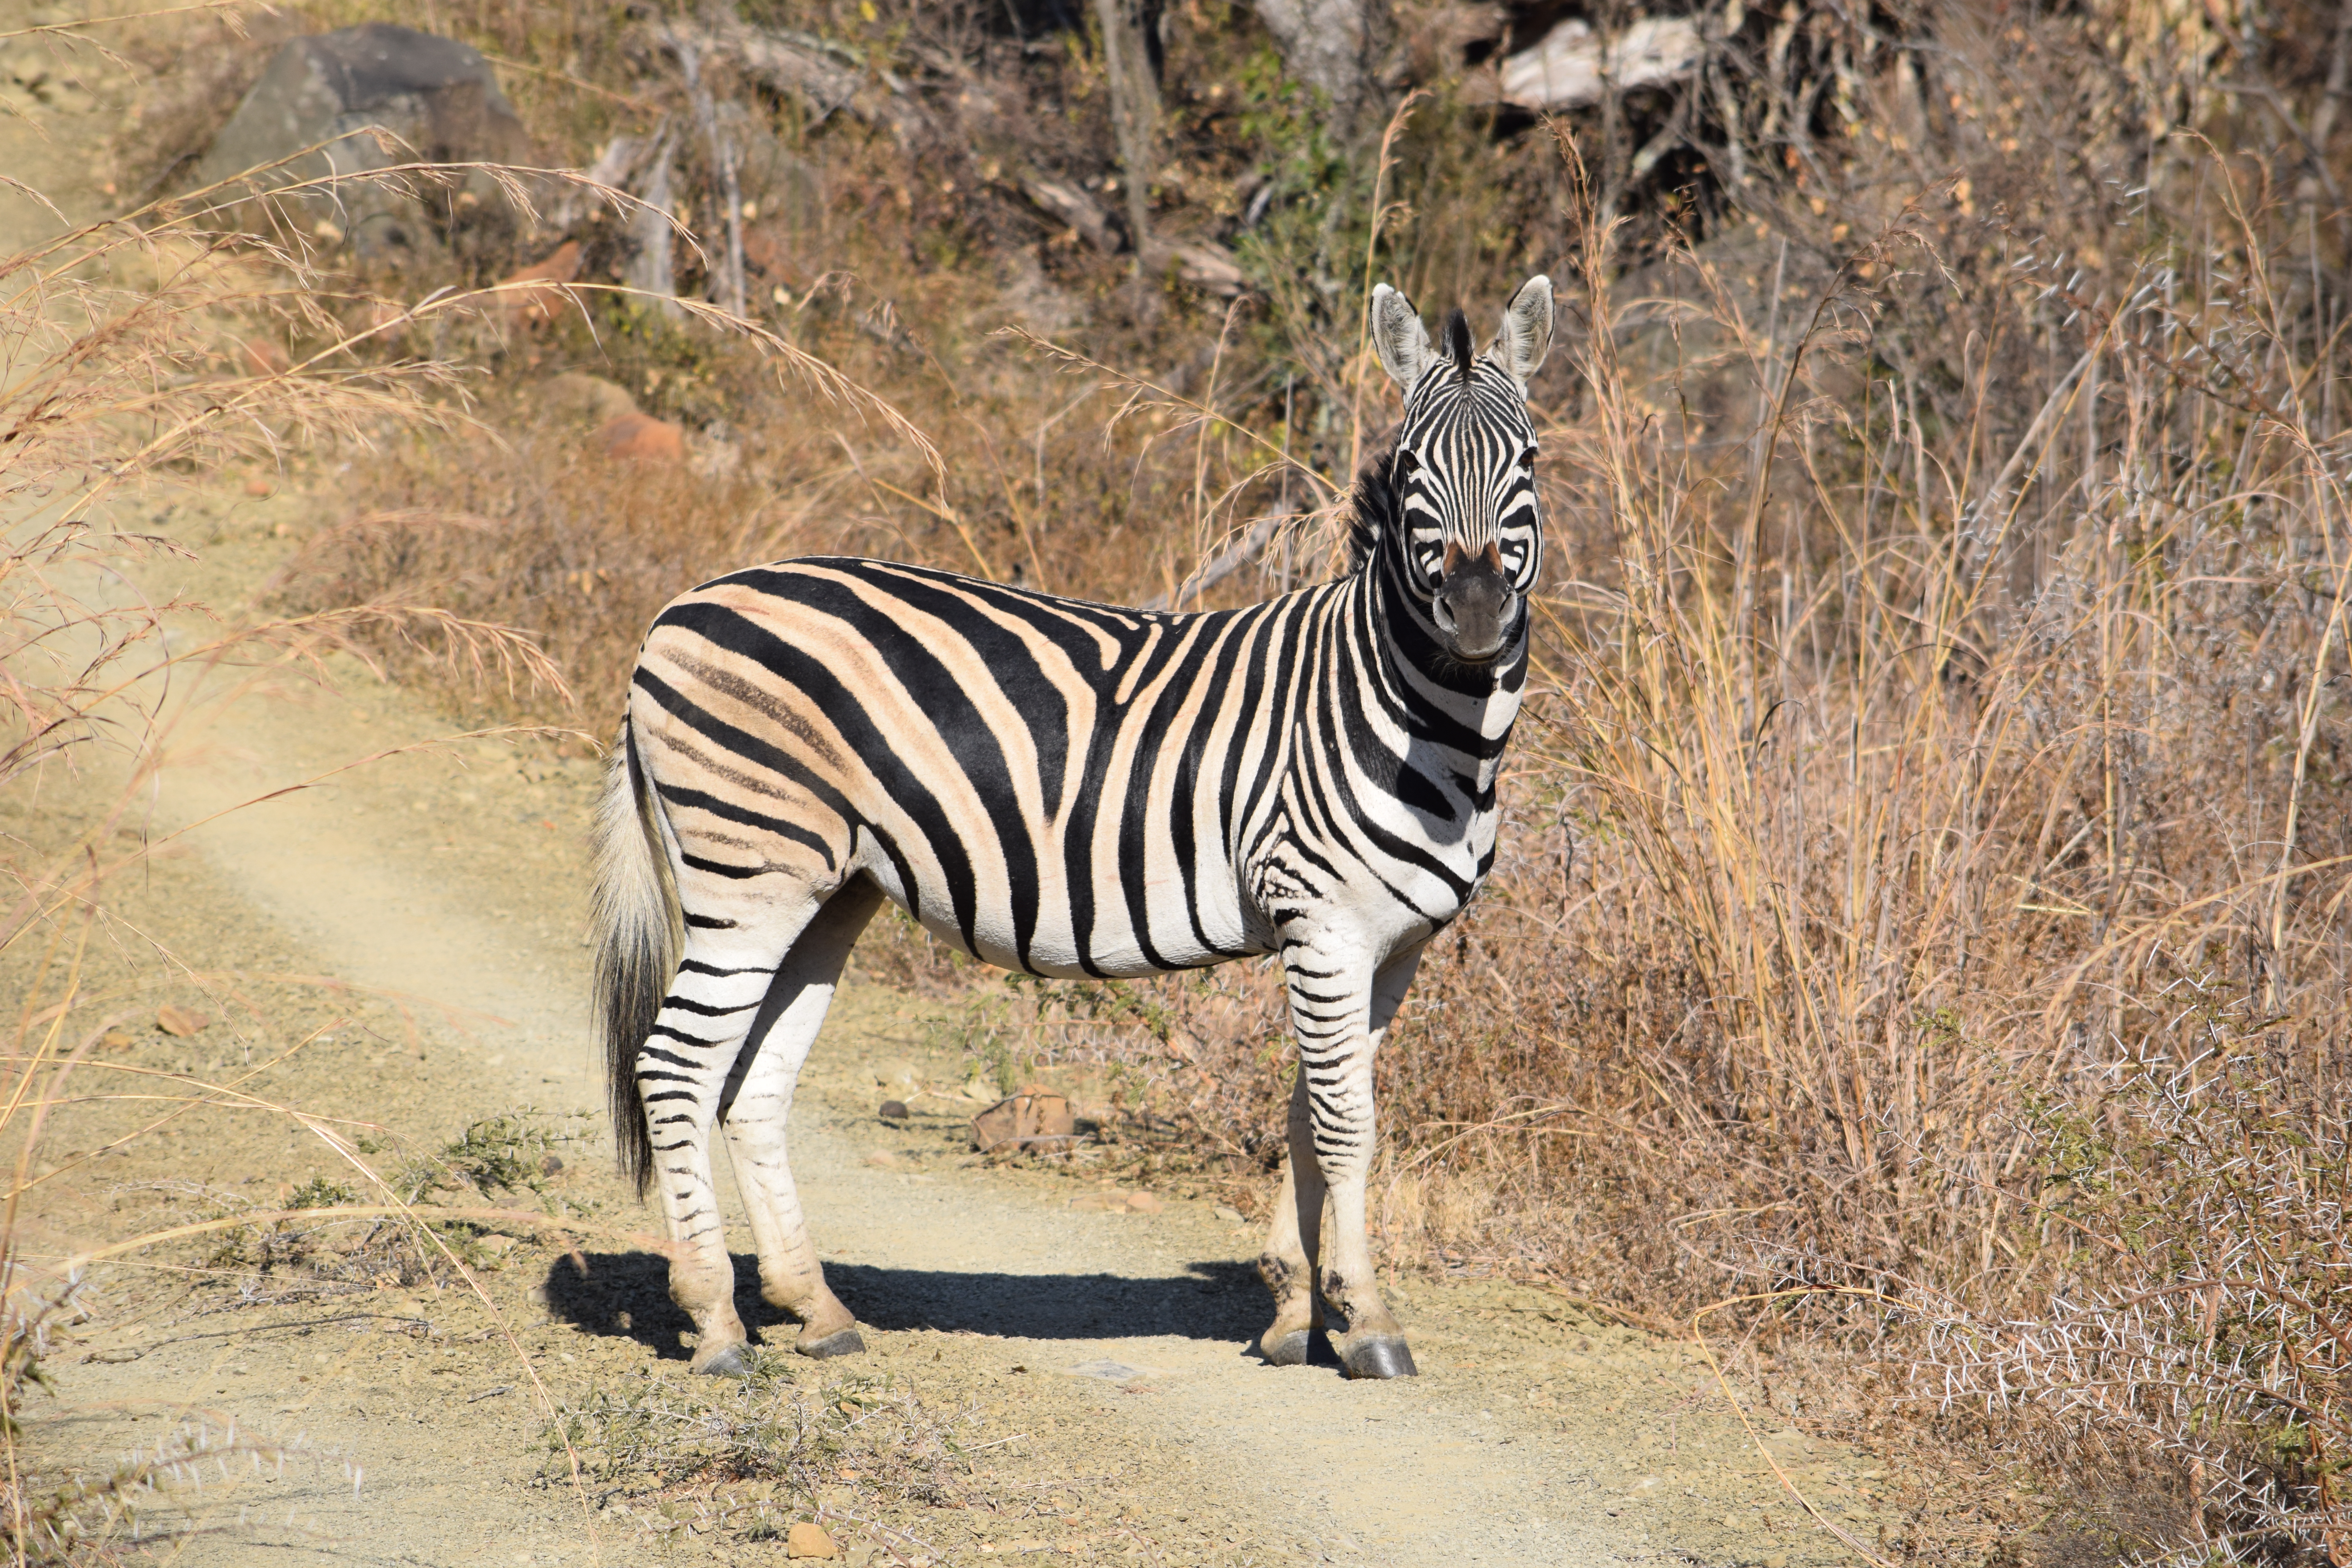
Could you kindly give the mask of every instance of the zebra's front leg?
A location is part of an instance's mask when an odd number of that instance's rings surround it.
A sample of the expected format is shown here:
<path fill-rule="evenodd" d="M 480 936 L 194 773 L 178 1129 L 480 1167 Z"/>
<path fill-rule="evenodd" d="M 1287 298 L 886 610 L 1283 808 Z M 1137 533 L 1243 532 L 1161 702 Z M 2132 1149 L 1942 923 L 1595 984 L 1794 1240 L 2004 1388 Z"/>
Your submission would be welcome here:
<path fill-rule="evenodd" d="M 1271 1230 L 1257 1264 L 1259 1274 L 1276 1299 L 1276 1320 L 1260 1337 L 1259 1352 L 1270 1365 L 1305 1365 L 1310 1352 L 1313 1332 L 1323 1326 L 1315 1279 L 1326 1193 L 1325 1182 L 1313 1141 L 1307 1078 L 1302 1062 L 1295 1079 L 1287 1113 L 1287 1143 Z"/>
<path fill-rule="evenodd" d="M 1285 1217 L 1294 1223 L 1297 1260 L 1307 1264 L 1322 1300 L 1346 1319 L 1347 1331 L 1339 1350 L 1349 1377 L 1390 1378 L 1417 1373 L 1403 1331 L 1379 1294 L 1367 1224 L 1367 1187 L 1377 1139 L 1372 1068 L 1378 1047 L 1417 967 L 1422 947 L 1419 943 L 1371 967 L 1343 940 L 1324 939 L 1287 949 L 1285 961 L 1295 1030 L 1300 1049 L 1298 1089 L 1294 1091 L 1294 1129 L 1299 1098 L 1305 1100 L 1307 1147 L 1301 1150 L 1294 1130 L 1293 1175 L 1266 1256 L 1278 1257 Z M 1277 1321 L 1261 1346 L 1269 1352 L 1292 1342 L 1286 1320 L 1299 1310 L 1277 1286 Z M 1333 1234 L 1321 1239 L 1307 1214 L 1319 1212 L 1323 1188 L 1328 1191 Z M 1320 1181 L 1301 1182 L 1296 1173 L 1310 1156 Z M 1270 1286 L 1276 1280 L 1261 1258 Z"/>

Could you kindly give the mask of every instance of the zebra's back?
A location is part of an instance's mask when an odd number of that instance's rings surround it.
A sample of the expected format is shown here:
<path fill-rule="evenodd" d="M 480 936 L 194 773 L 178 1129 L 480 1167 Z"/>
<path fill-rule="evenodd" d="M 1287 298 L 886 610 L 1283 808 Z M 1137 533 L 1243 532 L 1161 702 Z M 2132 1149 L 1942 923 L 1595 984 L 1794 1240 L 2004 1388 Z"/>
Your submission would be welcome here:
<path fill-rule="evenodd" d="M 1293 692 L 1332 590 L 1310 590 L 1243 611 L 1187 615 L 1113 609 L 899 563 L 823 556 L 740 571 L 680 596 L 657 617 L 641 655 L 631 702 L 631 725 L 686 869 L 757 889 L 767 877 L 781 900 L 827 890 L 861 870 L 934 931 L 990 963 L 1051 975 L 1134 975 L 1266 952 L 1273 934 L 1245 892 L 1243 865 L 1291 757 Z"/>

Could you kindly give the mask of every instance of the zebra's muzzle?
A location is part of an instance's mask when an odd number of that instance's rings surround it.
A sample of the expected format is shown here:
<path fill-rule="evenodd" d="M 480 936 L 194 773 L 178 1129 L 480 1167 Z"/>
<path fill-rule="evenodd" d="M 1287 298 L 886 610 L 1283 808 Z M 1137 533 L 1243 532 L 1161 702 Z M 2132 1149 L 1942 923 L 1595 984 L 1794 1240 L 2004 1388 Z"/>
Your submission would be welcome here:
<path fill-rule="evenodd" d="M 1464 558 L 1444 577 L 1433 600 L 1433 620 L 1454 657 L 1474 664 L 1490 660 L 1502 651 L 1516 607 L 1516 596 L 1507 579 L 1486 556 Z"/>

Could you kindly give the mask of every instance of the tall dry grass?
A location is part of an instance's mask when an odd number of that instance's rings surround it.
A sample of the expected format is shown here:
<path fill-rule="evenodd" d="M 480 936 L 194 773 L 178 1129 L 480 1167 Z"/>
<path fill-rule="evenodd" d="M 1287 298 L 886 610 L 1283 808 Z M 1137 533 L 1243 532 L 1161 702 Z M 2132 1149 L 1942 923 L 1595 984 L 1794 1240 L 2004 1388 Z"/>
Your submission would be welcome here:
<path fill-rule="evenodd" d="M 949 216 L 912 179 L 923 151 L 779 123 L 825 193 L 805 268 L 857 274 L 771 312 L 774 329 L 879 389 L 946 455 L 936 482 L 901 443 L 762 401 L 723 356 L 674 339 L 600 337 L 593 364 L 693 424 L 723 407 L 741 464 L 729 476 L 572 477 L 530 436 L 467 481 L 468 522 L 411 556 L 327 544 L 345 595 L 467 584 L 476 615 L 551 628 L 602 707 L 656 604 L 750 550 L 866 549 L 1127 602 L 1168 594 L 1234 539 L 1260 546 L 1205 602 L 1271 593 L 1328 569 L 1316 518 L 1385 417 L 1355 330 L 1366 257 L 1431 307 L 1495 300 L 1538 266 L 1562 279 L 1569 325 L 1540 384 L 1553 561 L 1495 878 L 1427 963 L 1380 1068 L 1388 1149 L 1376 1208 L 1392 1261 L 1540 1277 L 1647 1322 L 1683 1323 L 1729 1299 L 1753 1346 L 1803 1341 L 1872 1355 L 1927 1421 L 1971 1407 L 2063 1461 L 2128 1456 L 2147 1507 L 2086 1519 L 2112 1552 L 2341 1557 L 2338 1199 L 2352 1002 L 2352 756 L 2345 646 L 2352 564 L 2343 437 L 2347 132 L 2326 94 L 2346 32 L 2322 15 L 2117 3 L 2052 15 L 1938 5 L 1843 59 L 1833 91 L 1729 68 L 1692 200 L 1629 227 L 1623 124 L 1514 138 L 1447 78 L 1398 141 L 1397 218 L 1375 235 L 1375 154 L 1317 145 L 1276 97 L 1182 120 L 1200 174 L 1165 201 L 1180 213 L 1250 160 L 1285 178 L 1285 221 L 1246 244 L 1262 297 L 1235 312 L 1175 293 L 1150 317 L 1118 280 L 972 203 Z M 1250 1173 L 1275 1159 L 1287 1068 L 1271 976 L 1241 967 L 1144 987 L 1002 988 L 899 936 L 866 953 L 869 971 L 957 997 L 963 1037 L 1008 1060 L 1096 1060 L 1198 1161 Z M 441 491 L 451 460 L 419 451 L 382 469 L 383 494 L 408 508 Z M 1178 46 L 1240 78 L 1246 25 L 1187 26 Z M 1034 93 L 1055 66 L 1008 66 L 982 42 L 968 55 L 1002 91 Z M 1023 321 L 1085 354 L 1058 360 L 989 330 Z M 544 363 L 590 363 L 588 344 L 550 337 Z M 1054 89 L 1092 113 L 1080 63 Z M 1042 321 L 1036 271 L 1071 322 Z"/>
<path fill-rule="evenodd" d="M 351 287 L 274 223 L 253 182 L 238 181 L 90 222 L 71 222 L 38 193 L 57 232 L 0 259 L 0 786 L 12 793 L 25 831 L 0 841 L 0 963 L 10 980 L 5 1055 L 0 1058 L 0 1127 L 10 1173 L 0 1218 L 0 1540 L 11 1562 L 114 1561 L 160 1508 L 227 1459 L 281 1462 L 292 1450 L 262 1434 L 184 1422 L 110 1468 L 68 1475 L 34 1444 L 25 1415 L 41 1395 L 70 1396 L 70 1377 L 48 1365 L 58 1327 L 89 1319 L 93 1264 L 257 1221 L 250 1213 L 81 1247 L 66 1259 L 27 1258 L 19 1243 L 38 1189 L 56 1171 L 43 1157 L 57 1112 L 92 1086 L 148 1103 L 154 1116 L 134 1139 L 208 1107 L 247 1107 L 284 1117 L 373 1179 L 349 1129 L 259 1098 L 251 1087 L 99 1058 L 100 1038 L 126 1015 L 92 973 L 110 947 L 146 948 L 151 939 L 115 918 L 114 893 L 146 860 L 195 826 L 154 822 L 152 796 L 185 732 L 287 676 L 320 678 L 331 655 L 365 652 L 369 637 L 426 650 L 441 679 L 503 682 L 563 698 L 559 672 L 527 634 L 412 600 L 281 614 L 256 605 L 208 605 L 152 590 L 190 543 L 142 527 L 161 496 L 215 484 L 226 472 L 368 447 L 391 429 L 453 429 L 468 424 L 450 360 L 359 352 L 369 338 L 479 305 L 448 293 L 349 331 L 332 312 Z M 383 1206 L 336 1211 L 407 1219 L 425 1247 L 448 1252 L 386 1181 Z M 257 334 L 309 340 L 292 359 L 256 352 Z M 203 957 L 163 952 L 164 965 L 194 978 Z M 437 177 L 419 168 L 383 176 L 394 184 Z M 68 26 L 53 42 L 92 46 L 90 36 Z"/>

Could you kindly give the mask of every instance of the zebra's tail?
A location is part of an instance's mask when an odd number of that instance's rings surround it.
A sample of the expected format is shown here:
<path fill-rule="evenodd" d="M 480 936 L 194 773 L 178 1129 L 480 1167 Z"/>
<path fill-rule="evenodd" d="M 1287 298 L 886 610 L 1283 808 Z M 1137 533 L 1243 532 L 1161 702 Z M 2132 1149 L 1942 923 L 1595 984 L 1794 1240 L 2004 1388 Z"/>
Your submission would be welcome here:
<path fill-rule="evenodd" d="M 625 719 L 594 824 L 594 879 L 591 912 L 594 961 L 594 1016 L 607 1070 L 609 1104 L 620 1168 L 643 1196 L 651 1176 L 654 1155 L 636 1078 L 637 1057 L 655 1023 L 676 971 L 682 942 L 681 910 L 656 817 L 659 808 L 642 767 L 631 727 Z"/>

